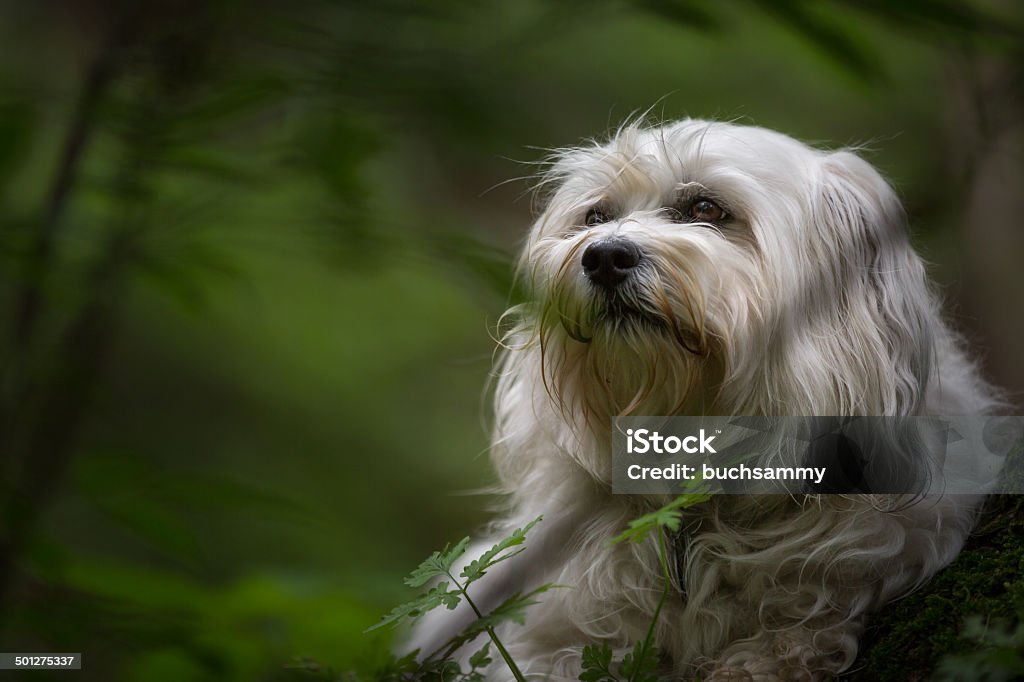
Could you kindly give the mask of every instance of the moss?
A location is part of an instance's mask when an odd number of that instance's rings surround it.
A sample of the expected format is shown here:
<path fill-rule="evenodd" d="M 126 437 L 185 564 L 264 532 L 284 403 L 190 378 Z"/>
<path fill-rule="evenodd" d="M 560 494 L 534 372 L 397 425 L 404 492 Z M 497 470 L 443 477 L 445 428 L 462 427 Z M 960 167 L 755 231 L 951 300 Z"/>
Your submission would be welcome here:
<path fill-rule="evenodd" d="M 977 646 L 961 637 L 964 620 L 969 616 L 979 614 L 988 619 L 1002 619 L 1015 624 L 1024 605 L 1024 497 L 1011 495 L 991 496 L 986 505 L 981 522 L 957 560 L 920 590 L 893 604 L 874 618 L 862 640 L 861 656 L 844 680 L 861 681 L 897 680 L 907 682 L 929 679 L 938 661 L 946 655 L 968 652 Z"/>

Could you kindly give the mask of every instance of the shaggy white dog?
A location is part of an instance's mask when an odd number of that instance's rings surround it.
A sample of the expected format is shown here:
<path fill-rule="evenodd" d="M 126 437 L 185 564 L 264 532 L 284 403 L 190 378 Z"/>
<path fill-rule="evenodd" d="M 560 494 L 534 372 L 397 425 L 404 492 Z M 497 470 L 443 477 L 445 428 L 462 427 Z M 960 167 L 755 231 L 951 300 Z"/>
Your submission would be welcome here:
<path fill-rule="evenodd" d="M 941 317 L 921 260 L 909 245 L 902 208 L 892 189 L 870 165 L 850 151 L 820 151 L 767 129 L 687 119 L 662 127 L 624 126 L 609 142 L 561 151 L 543 182 L 550 196 L 522 254 L 521 275 L 529 285 L 530 301 L 513 309 L 496 384 L 493 462 L 511 501 L 509 513 L 493 530 L 499 536 L 543 513 L 545 520 L 530 535 L 526 551 L 475 585 L 477 603 L 485 612 L 513 592 L 552 582 L 574 587 L 549 593 L 528 611 L 527 626 L 507 625 L 499 633 L 523 671 L 536 679 L 576 679 L 583 645 L 604 641 L 619 651 L 644 637 L 662 590 L 657 543 L 609 545 L 630 520 L 664 503 L 663 498 L 611 494 L 611 420 L 618 415 L 980 415 L 995 410 L 998 401 Z M 722 496 L 686 511 L 684 529 L 673 541 L 674 592 L 656 626 L 666 679 L 817 680 L 847 669 L 854 660 L 867 614 L 925 581 L 955 557 L 973 526 L 980 496 L 928 496 L 906 506 L 877 496 Z M 429 652 L 462 628 L 472 614 L 441 610 L 422 621 L 411 644 Z M 512 677 L 499 658 L 488 672 L 495 681 Z"/>

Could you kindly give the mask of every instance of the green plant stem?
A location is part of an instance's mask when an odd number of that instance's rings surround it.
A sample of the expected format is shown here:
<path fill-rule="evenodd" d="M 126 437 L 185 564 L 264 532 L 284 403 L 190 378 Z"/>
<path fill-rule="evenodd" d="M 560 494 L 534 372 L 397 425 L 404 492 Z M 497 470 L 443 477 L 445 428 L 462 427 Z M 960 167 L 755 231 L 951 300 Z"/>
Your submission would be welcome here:
<path fill-rule="evenodd" d="M 671 579 L 667 559 L 667 552 L 663 530 L 658 529 L 657 537 L 660 562 L 662 567 L 664 582 L 662 593 L 644 639 L 638 660 L 643 660 L 653 643 L 654 633 L 663 607 L 666 602 L 671 590 Z M 628 679 L 632 682 L 639 671 L 639 665 Z"/>
<path fill-rule="evenodd" d="M 517 682 L 527 682 L 525 677 L 518 667 L 492 627 L 488 626 L 485 630 L 514 676 Z M 484 615 L 471 599 L 466 588 L 453 576 L 451 572 L 445 572 L 455 586 L 460 592 L 479 619 L 483 619 Z"/>

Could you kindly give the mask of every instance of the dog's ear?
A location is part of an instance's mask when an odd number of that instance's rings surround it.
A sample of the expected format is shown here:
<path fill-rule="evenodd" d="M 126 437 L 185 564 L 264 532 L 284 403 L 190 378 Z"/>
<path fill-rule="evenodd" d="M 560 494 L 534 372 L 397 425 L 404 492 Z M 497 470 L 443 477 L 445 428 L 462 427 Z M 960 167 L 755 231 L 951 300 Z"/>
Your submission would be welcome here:
<path fill-rule="evenodd" d="M 837 385 L 862 392 L 863 407 L 889 415 L 910 414 L 917 410 L 931 371 L 933 344 L 932 331 L 938 323 L 938 301 L 929 289 L 924 264 L 909 243 L 905 213 L 892 187 L 870 164 L 848 150 L 828 154 L 821 164 L 821 190 L 816 202 L 814 225 L 822 244 L 831 250 L 829 279 L 821 293 L 833 300 L 821 303 L 836 316 L 831 321 L 839 335 L 838 348 L 843 357 L 837 360 Z"/>

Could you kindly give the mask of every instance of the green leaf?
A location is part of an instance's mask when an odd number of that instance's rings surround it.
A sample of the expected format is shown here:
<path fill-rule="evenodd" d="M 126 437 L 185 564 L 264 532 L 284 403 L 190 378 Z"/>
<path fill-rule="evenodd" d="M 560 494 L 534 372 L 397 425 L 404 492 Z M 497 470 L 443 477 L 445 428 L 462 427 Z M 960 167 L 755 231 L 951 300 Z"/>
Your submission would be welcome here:
<path fill-rule="evenodd" d="M 423 666 L 418 677 L 418 679 L 424 682 L 453 682 L 461 677 L 462 673 L 460 666 L 456 662 L 448 659 L 432 662 Z"/>
<path fill-rule="evenodd" d="M 485 667 L 490 664 L 492 660 L 489 654 L 489 650 L 490 642 L 486 642 L 482 648 L 471 656 L 468 661 L 472 669 L 474 670 Z"/>
<path fill-rule="evenodd" d="M 611 670 L 613 651 L 607 643 L 588 645 L 584 647 L 581 660 L 581 672 L 577 678 L 583 682 L 618 682 L 618 679 Z"/>
<path fill-rule="evenodd" d="M 515 593 L 496 607 L 486 616 L 477 620 L 466 628 L 465 632 L 474 636 L 480 632 L 506 622 L 513 622 L 524 625 L 526 616 L 525 611 L 530 606 L 540 602 L 534 597 L 556 588 L 563 588 L 568 586 L 551 583 L 547 583 L 527 593 Z"/>
<path fill-rule="evenodd" d="M 629 522 L 628 529 L 613 539 L 612 544 L 624 542 L 641 542 L 651 533 L 659 529 L 666 529 L 671 532 L 678 532 L 681 527 L 682 519 L 681 510 L 709 500 L 711 496 L 708 492 L 699 489 L 693 492 L 681 494 L 671 502 L 655 511 Z"/>
<path fill-rule="evenodd" d="M 525 548 L 503 555 L 501 553 L 513 547 L 520 546 L 525 542 L 526 534 L 543 519 L 543 515 L 535 519 L 522 528 L 515 529 L 510 536 L 496 544 L 482 555 L 468 564 L 461 572 L 461 576 L 466 578 L 466 586 L 482 577 L 490 567 L 522 552 Z"/>
<path fill-rule="evenodd" d="M 656 673 L 659 657 L 658 649 L 654 646 L 647 646 L 647 641 L 640 641 L 635 644 L 632 651 L 624 656 L 619 669 L 620 676 L 632 682 L 657 682 L 658 678 Z"/>
<path fill-rule="evenodd" d="M 550 583 L 541 586 L 525 594 L 518 593 L 514 594 L 499 605 L 487 615 L 471 623 L 460 633 L 446 642 L 446 644 L 439 648 L 437 653 L 444 652 L 448 655 L 460 647 L 476 638 L 487 630 L 505 622 L 515 622 L 521 625 L 525 623 L 525 610 L 530 606 L 540 602 L 533 598 L 552 589 L 569 587 L 567 586 Z"/>
<path fill-rule="evenodd" d="M 415 569 L 404 581 L 407 586 L 414 587 L 422 586 L 433 578 L 448 575 L 454 562 L 464 553 L 468 545 L 470 538 L 466 537 L 450 549 L 446 546 L 444 550 L 435 552 Z"/>
<path fill-rule="evenodd" d="M 450 610 L 455 608 L 461 600 L 461 596 L 459 590 L 448 590 L 449 582 L 441 582 L 416 599 L 396 607 L 382 618 L 380 622 L 368 628 L 363 632 L 369 632 L 390 624 L 399 622 L 406 619 L 414 619 L 442 605 L 446 606 Z"/>

